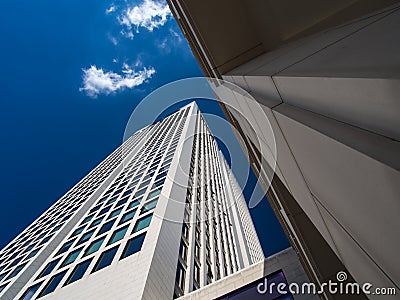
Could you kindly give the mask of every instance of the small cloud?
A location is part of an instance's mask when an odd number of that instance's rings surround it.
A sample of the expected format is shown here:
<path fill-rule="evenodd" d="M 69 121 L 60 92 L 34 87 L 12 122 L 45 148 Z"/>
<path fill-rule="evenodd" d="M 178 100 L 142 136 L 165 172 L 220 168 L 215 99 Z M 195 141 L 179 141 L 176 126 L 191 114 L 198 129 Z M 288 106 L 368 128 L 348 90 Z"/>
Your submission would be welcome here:
<path fill-rule="evenodd" d="M 116 58 L 115 57 L 112 61 L 114 62 L 112 63 L 118 63 L 118 59 Z"/>
<path fill-rule="evenodd" d="M 169 34 L 167 34 L 164 38 L 160 39 L 156 39 L 155 42 L 156 46 L 161 50 L 163 54 L 169 54 L 172 50 L 174 48 L 181 47 L 183 40 L 182 35 L 177 32 L 171 27 L 170 29 L 169 27 Z"/>
<path fill-rule="evenodd" d="M 122 36 L 123 36 L 129 39 L 133 40 L 134 36 L 133 32 L 130 30 L 121 30 L 120 32 Z"/>
<path fill-rule="evenodd" d="M 122 32 L 123 35 L 128 37 L 133 38 L 132 26 L 136 32 L 139 32 L 139 28 L 144 28 L 149 31 L 152 31 L 156 28 L 163 26 L 168 20 L 171 15 L 171 11 L 166 3 L 150 0 L 145 0 L 140 4 L 129 8 L 120 15 L 118 19 L 120 25 L 125 26 L 127 30 Z"/>
<path fill-rule="evenodd" d="M 89 97 L 96 98 L 100 94 L 110 95 L 110 94 L 126 88 L 132 89 L 142 84 L 156 73 L 155 69 L 152 67 L 146 68 L 145 66 L 141 71 L 136 71 L 124 62 L 122 72 L 124 74 L 119 74 L 111 71 L 105 72 L 102 68 L 98 68 L 94 65 L 87 69 L 83 69 L 83 86 L 79 90 L 86 93 Z"/>
<path fill-rule="evenodd" d="M 113 4 L 107 9 L 106 10 L 106 14 L 111 14 L 109 13 L 115 12 L 116 8 L 117 7 Z"/>
<path fill-rule="evenodd" d="M 177 39 L 178 43 L 181 43 L 183 41 L 182 36 L 178 33 L 172 28 L 169 28 L 169 31 L 171 35 Z"/>
<path fill-rule="evenodd" d="M 116 38 L 110 34 L 107 35 L 107 36 L 110 41 L 116 46 L 118 45 L 118 41 L 117 38 Z"/>

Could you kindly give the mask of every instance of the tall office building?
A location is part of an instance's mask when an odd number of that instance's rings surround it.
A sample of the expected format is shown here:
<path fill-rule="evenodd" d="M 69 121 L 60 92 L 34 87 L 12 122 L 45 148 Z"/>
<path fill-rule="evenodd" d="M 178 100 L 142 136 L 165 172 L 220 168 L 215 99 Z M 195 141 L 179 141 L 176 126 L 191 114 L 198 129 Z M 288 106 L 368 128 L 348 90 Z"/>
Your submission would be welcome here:
<path fill-rule="evenodd" d="M 400 24 L 400 2 L 396 0 L 345 0 L 331 1 L 259 0 L 249 1 L 229 0 L 213 1 L 167 0 L 203 71 L 206 76 L 231 82 L 244 90 L 234 89 L 228 93 L 218 93 L 219 85 L 214 86 L 227 118 L 237 130 L 252 166 L 258 175 L 277 217 L 311 278 L 317 284 L 334 278 L 338 271 L 344 270 L 359 283 L 369 282 L 376 286 L 394 287 L 400 292 L 400 260 L 398 255 L 400 230 L 399 218 L 400 206 L 400 80 L 400 41 L 398 32 Z M 265 145 L 276 147 L 276 155 L 267 152 Z M 368 295 L 369 298 L 379 299 L 380 295 Z M 331 299 L 340 297 L 329 295 Z"/>
<path fill-rule="evenodd" d="M 264 259 L 263 253 L 241 191 L 196 104 L 192 103 L 160 121 L 139 130 L 44 213 L 0 252 L 0 299 L 53 299 L 173 299 L 205 286 Z"/>

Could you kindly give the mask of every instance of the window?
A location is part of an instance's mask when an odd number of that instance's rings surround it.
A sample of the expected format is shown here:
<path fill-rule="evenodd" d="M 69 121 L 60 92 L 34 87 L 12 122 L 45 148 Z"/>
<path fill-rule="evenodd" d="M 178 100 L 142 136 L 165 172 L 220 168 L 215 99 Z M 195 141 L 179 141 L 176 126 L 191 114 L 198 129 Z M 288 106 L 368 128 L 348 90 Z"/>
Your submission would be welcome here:
<path fill-rule="evenodd" d="M 113 234 L 111 238 L 108 243 L 108 245 L 112 244 L 120 240 L 124 237 L 127 230 L 129 226 L 126 226 L 122 228 L 113 233 Z"/>
<path fill-rule="evenodd" d="M 184 223 L 182 227 L 182 235 L 187 241 L 189 234 L 189 225 L 185 223 Z"/>
<path fill-rule="evenodd" d="M 47 264 L 46 268 L 42 271 L 38 277 L 39 278 L 47 275 L 50 274 L 55 267 L 58 263 L 60 260 L 61 259 L 57 259 Z"/>
<path fill-rule="evenodd" d="M 1 293 L 3 289 L 7 286 L 8 282 L 7 284 L 1 285 L 0 288 L 0 293 Z"/>
<path fill-rule="evenodd" d="M 200 280 L 200 268 L 198 264 L 196 262 L 194 265 L 194 280 L 199 286 Z"/>
<path fill-rule="evenodd" d="M 79 255 L 83 248 L 81 248 L 76 250 L 75 250 L 69 254 L 63 263 L 62 266 L 65 266 L 72 263 L 73 262 L 74 262 Z"/>
<path fill-rule="evenodd" d="M 128 241 L 124 250 L 122 254 L 121 259 L 125 258 L 141 250 L 142 245 L 146 235 L 146 233 L 143 233 L 133 238 Z"/>
<path fill-rule="evenodd" d="M 75 236 L 79 234 L 84 230 L 85 226 L 83 226 L 77 229 L 72 233 L 71 237 Z"/>
<path fill-rule="evenodd" d="M 57 253 L 56 255 L 58 255 L 67 251 L 68 251 L 69 248 L 71 248 L 72 244 L 76 241 L 74 240 L 70 241 L 69 241 L 65 243 Z"/>
<path fill-rule="evenodd" d="M 113 198 L 109 200 L 108 200 L 106 205 L 108 205 L 114 203 L 118 198 L 119 197 L 115 197 Z"/>
<path fill-rule="evenodd" d="M 96 226 L 101 223 L 104 217 L 103 215 L 102 217 L 98 218 L 92 222 L 90 226 L 88 227 L 91 228 L 93 227 Z"/>
<path fill-rule="evenodd" d="M 140 200 L 136 200 L 131 203 L 129 205 L 127 209 L 130 209 L 135 207 L 139 205 L 140 204 Z"/>
<path fill-rule="evenodd" d="M 22 296 L 19 300 L 28 300 L 32 299 L 33 295 L 36 293 L 40 286 L 41 286 L 42 282 L 40 282 L 28 288 L 28 289 Z"/>
<path fill-rule="evenodd" d="M 118 249 L 118 247 L 114 247 L 114 248 L 108 250 L 101 254 L 101 255 L 97 263 L 92 272 L 92 273 L 104 268 L 110 265 L 112 262 Z"/>
<path fill-rule="evenodd" d="M 176 283 L 178 287 L 179 287 L 182 292 L 184 291 L 185 283 L 185 270 L 181 264 L 182 263 L 178 263 L 177 271 L 176 276 Z"/>
<path fill-rule="evenodd" d="M 110 221 L 104 224 L 101 228 L 97 235 L 100 235 L 110 230 L 112 227 L 115 221 L 116 220 L 111 220 L 113 221 Z"/>
<path fill-rule="evenodd" d="M 124 214 L 119 223 L 120 224 L 122 224 L 132 219 L 134 216 L 136 212 L 136 208 L 135 210 L 133 210 L 125 214 Z"/>
<path fill-rule="evenodd" d="M 86 217 L 82 222 L 81 224 L 85 224 L 91 220 L 93 220 L 91 219 L 95 216 L 93 215 Z"/>
<path fill-rule="evenodd" d="M 195 252 L 194 250 L 195 254 L 195 256 L 199 261 L 200 259 L 200 245 L 197 243 L 195 243 Z"/>
<path fill-rule="evenodd" d="M 116 207 L 120 206 L 124 204 L 128 201 L 129 197 L 122 199 L 116 204 Z"/>
<path fill-rule="evenodd" d="M 141 213 L 147 212 L 155 208 L 157 204 L 158 200 L 157 198 L 156 200 L 154 200 L 145 204 L 144 205 L 141 210 Z"/>
<path fill-rule="evenodd" d="M 94 231 L 93 229 L 92 231 L 90 231 L 84 234 L 78 242 L 77 245 L 79 245 L 89 240 L 92 235 L 93 235 Z"/>
<path fill-rule="evenodd" d="M 114 218 L 114 217 L 119 215 L 121 213 L 122 209 L 121 207 L 120 209 L 114 210 L 108 217 L 108 219 Z"/>
<path fill-rule="evenodd" d="M 98 215 L 99 215 L 99 216 L 104 214 L 108 212 L 110 210 L 111 206 L 107 206 L 109 207 L 104 208 L 100 211 Z"/>
<path fill-rule="evenodd" d="M 39 251 L 39 249 L 37 249 L 33 251 L 27 256 L 27 259 L 31 258 L 36 255 Z"/>
<path fill-rule="evenodd" d="M 133 232 L 134 233 L 139 231 L 149 226 L 150 223 L 152 218 L 152 214 L 148 215 L 139 219 L 135 225 Z"/>
<path fill-rule="evenodd" d="M 65 275 L 67 271 L 64 271 L 52 277 L 48 283 L 38 296 L 38 298 L 42 297 L 53 292 L 61 281 Z"/>
<path fill-rule="evenodd" d="M 7 280 L 14 277 L 24 268 L 26 264 L 22 264 L 22 265 L 17 266 L 14 270 L 6 279 Z"/>
<path fill-rule="evenodd" d="M 89 266 L 92 260 L 93 259 L 89 259 L 85 261 L 76 266 L 65 284 L 66 285 L 67 285 L 76 281 L 82 278 Z"/>
<path fill-rule="evenodd" d="M 180 253 L 180 257 L 186 262 L 188 249 L 187 248 L 186 244 L 182 241 L 181 241 L 179 253 Z"/>
<path fill-rule="evenodd" d="M 153 198 L 160 194 L 161 190 L 161 188 L 156 190 L 155 190 L 149 193 L 149 196 L 146 198 L 149 199 Z"/>
<path fill-rule="evenodd" d="M 86 250 L 84 256 L 90 255 L 91 254 L 95 252 L 99 249 L 105 238 L 101 238 L 91 243 L 90 245 Z"/>

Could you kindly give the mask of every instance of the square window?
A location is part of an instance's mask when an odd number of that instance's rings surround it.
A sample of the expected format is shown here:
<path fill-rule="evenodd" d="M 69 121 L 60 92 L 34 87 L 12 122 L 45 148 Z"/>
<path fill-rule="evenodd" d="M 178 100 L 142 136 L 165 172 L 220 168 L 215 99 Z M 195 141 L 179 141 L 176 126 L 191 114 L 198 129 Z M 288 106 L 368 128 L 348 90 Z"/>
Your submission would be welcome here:
<path fill-rule="evenodd" d="M 91 230 L 93 231 L 86 232 L 81 238 L 76 245 L 79 245 L 89 240 L 90 238 L 93 234 L 95 230 Z"/>
<path fill-rule="evenodd" d="M 142 210 L 141 208 L 141 213 L 147 212 L 155 208 L 157 204 L 158 200 L 158 199 L 151 201 L 143 205 Z"/>
<path fill-rule="evenodd" d="M 28 288 L 28 290 L 24 293 L 20 299 L 21 300 L 31 300 L 33 296 L 37 291 L 43 282 L 40 282 Z"/>
<path fill-rule="evenodd" d="M 130 209 L 135 207 L 139 205 L 140 204 L 140 200 L 139 199 L 132 202 L 129 204 L 127 209 Z"/>
<path fill-rule="evenodd" d="M 98 218 L 92 222 L 90 226 L 88 227 L 90 228 L 94 227 L 101 223 L 104 217 L 103 215 L 102 217 Z"/>
<path fill-rule="evenodd" d="M 124 214 L 119 223 L 120 224 L 126 223 L 127 222 L 132 219 L 133 219 L 134 216 L 136 212 L 136 209 L 133 210 Z"/>
<path fill-rule="evenodd" d="M 48 283 L 38 296 L 38 298 L 42 297 L 53 292 L 61 281 L 65 275 L 67 271 L 64 271 L 52 277 Z"/>
<path fill-rule="evenodd" d="M 104 224 L 101 228 L 97 235 L 100 235 L 104 233 L 109 231 L 112 227 L 115 221 L 116 220 L 111 220 L 113 221 L 110 221 Z"/>
<path fill-rule="evenodd" d="M 126 226 L 114 232 L 108 243 L 108 245 L 112 244 L 124 238 L 124 237 L 129 226 Z"/>
<path fill-rule="evenodd" d="M 151 214 L 149 215 L 148 215 L 139 219 L 135 225 L 133 232 L 134 233 L 139 231 L 149 226 L 150 223 L 152 218 L 152 214 Z"/>
<path fill-rule="evenodd" d="M 57 252 L 56 256 L 57 255 L 61 254 L 67 251 L 71 247 L 75 240 L 71 240 L 67 242 L 62 246 L 62 248 Z"/>
<path fill-rule="evenodd" d="M 91 254 L 97 251 L 101 246 L 105 238 L 101 238 L 91 243 L 89 247 L 86 250 L 84 256 L 90 255 Z"/>
<path fill-rule="evenodd" d="M 76 250 L 75 250 L 69 254 L 65 260 L 62 264 L 62 266 L 65 266 L 70 264 L 74 262 L 79 255 L 83 248 L 81 248 Z"/>
<path fill-rule="evenodd" d="M 114 247 L 102 253 L 97 263 L 92 272 L 93 273 L 110 265 L 111 265 L 112 262 L 118 249 L 118 247 Z"/>
<path fill-rule="evenodd" d="M 128 197 L 121 199 L 116 205 L 116 207 L 120 206 L 124 204 L 128 201 L 129 197 Z"/>
<path fill-rule="evenodd" d="M 10 272 L 10 275 L 4 280 L 7 280 L 14 277 L 24 268 L 26 264 L 22 264 L 22 265 L 17 266 L 11 274 Z"/>
<path fill-rule="evenodd" d="M 147 233 L 143 233 L 129 240 L 127 243 L 120 259 L 126 258 L 127 257 L 131 255 L 140 251 L 144 241 L 146 234 Z"/>
<path fill-rule="evenodd" d="M 91 219 L 95 216 L 93 215 L 87 217 L 82 221 L 81 225 L 84 224 L 85 224 L 91 220 L 93 220 Z"/>
<path fill-rule="evenodd" d="M 76 281 L 82 278 L 84 275 L 90 264 L 92 260 L 92 258 L 91 258 L 77 265 L 72 272 L 70 276 L 66 282 L 65 285 L 67 285 Z"/>
<path fill-rule="evenodd" d="M 102 215 L 108 212 L 111 208 L 111 206 L 107 206 L 109 207 L 104 208 L 99 212 L 98 216 Z"/>
<path fill-rule="evenodd" d="M 71 237 L 75 236 L 79 234 L 84 230 L 85 226 L 83 226 L 77 229 L 72 233 Z"/>
<path fill-rule="evenodd" d="M 115 210 L 109 215 L 108 219 L 110 219 L 120 214 L 122 210 L 122 208 Z"/>
<path fill-rule="evenodd" d="M 147 199 L 149 199 L 153 198 L 157 196 L 161 193 L 161 189 L 163 188 L 159 188 L 159 189 L 151 191 L 148 196 Z"/>
<path fill-rule="evenodd" d="M 111 198 L 110 200 L 108 200 L 106 205 L 108 205 L 114 203 L 118 198 L 119 197 L 115 197 Z"/>
<path fill-rule="evenodd" d="M 46 268 L 39 274 L 38 278 L 40 278 L 47 275 L 51 273 L 60 260 L 61 259 L 57 259 L 47 264 Z"/>

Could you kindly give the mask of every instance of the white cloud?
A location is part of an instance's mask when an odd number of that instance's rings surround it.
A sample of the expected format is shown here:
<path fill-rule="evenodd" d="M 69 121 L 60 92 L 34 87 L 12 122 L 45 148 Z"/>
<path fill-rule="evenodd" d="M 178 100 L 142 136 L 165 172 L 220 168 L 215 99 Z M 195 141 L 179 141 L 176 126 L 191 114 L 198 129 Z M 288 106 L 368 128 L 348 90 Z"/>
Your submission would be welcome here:
<path fill-rule="evenodd" d="M 106 8 L 106 14 L 109 14 L 115 11 L 116 10 L 116 6 L 115 5 L 111 5 L 107 10 Z"/>
<path fill-rule="evenodd" d="M 118 19 L 119 23 L 127 28 L 127 31 L 122 31 L 126 34 L 124 35 L 133 38 L 132 27 L 134 27 L 137 33 L 140 27 L 144 28 L 151 31 L 164 25 L 168 20 L 171 15 L 171 11 L 166 3 L 150 0 L 145 0 L 140 4 L 127 9 Z"/>
<path fill-rule="evenodd" d="M 117 46 L 118 45 L 118 41 L 117 38 L 116 38 L 110 34 L 107 35 L 107 36 L 110 41 L 115 45 L 113 46 Z"/>
<path fill-rule="evenodd" d="M 181 43 L 183 41 L 181 35 L 174 30 L 173 28 L 169 28 L 169 31 L 171 35 L 177 39 L 178 43 Z"/>
<path fill-rule="evenodd" d="M 90 97 L 96 98 L 100 94 L 105 94 L 107 95 L 120 90 L 127 88 L 131 89 L 142 84 L 156 72 L 153 67 L 146 68 L 146 67 L 139 71 L 134 71 L 129 65 L 125 64 L 123 66 L 122 74 L 115 73 L 111 71 L 105 72 L 102 68 L 98 68 L 93 65 L 87 69 L 83 69 L 83 86 L 79 90 L 86 93 Z"/>

